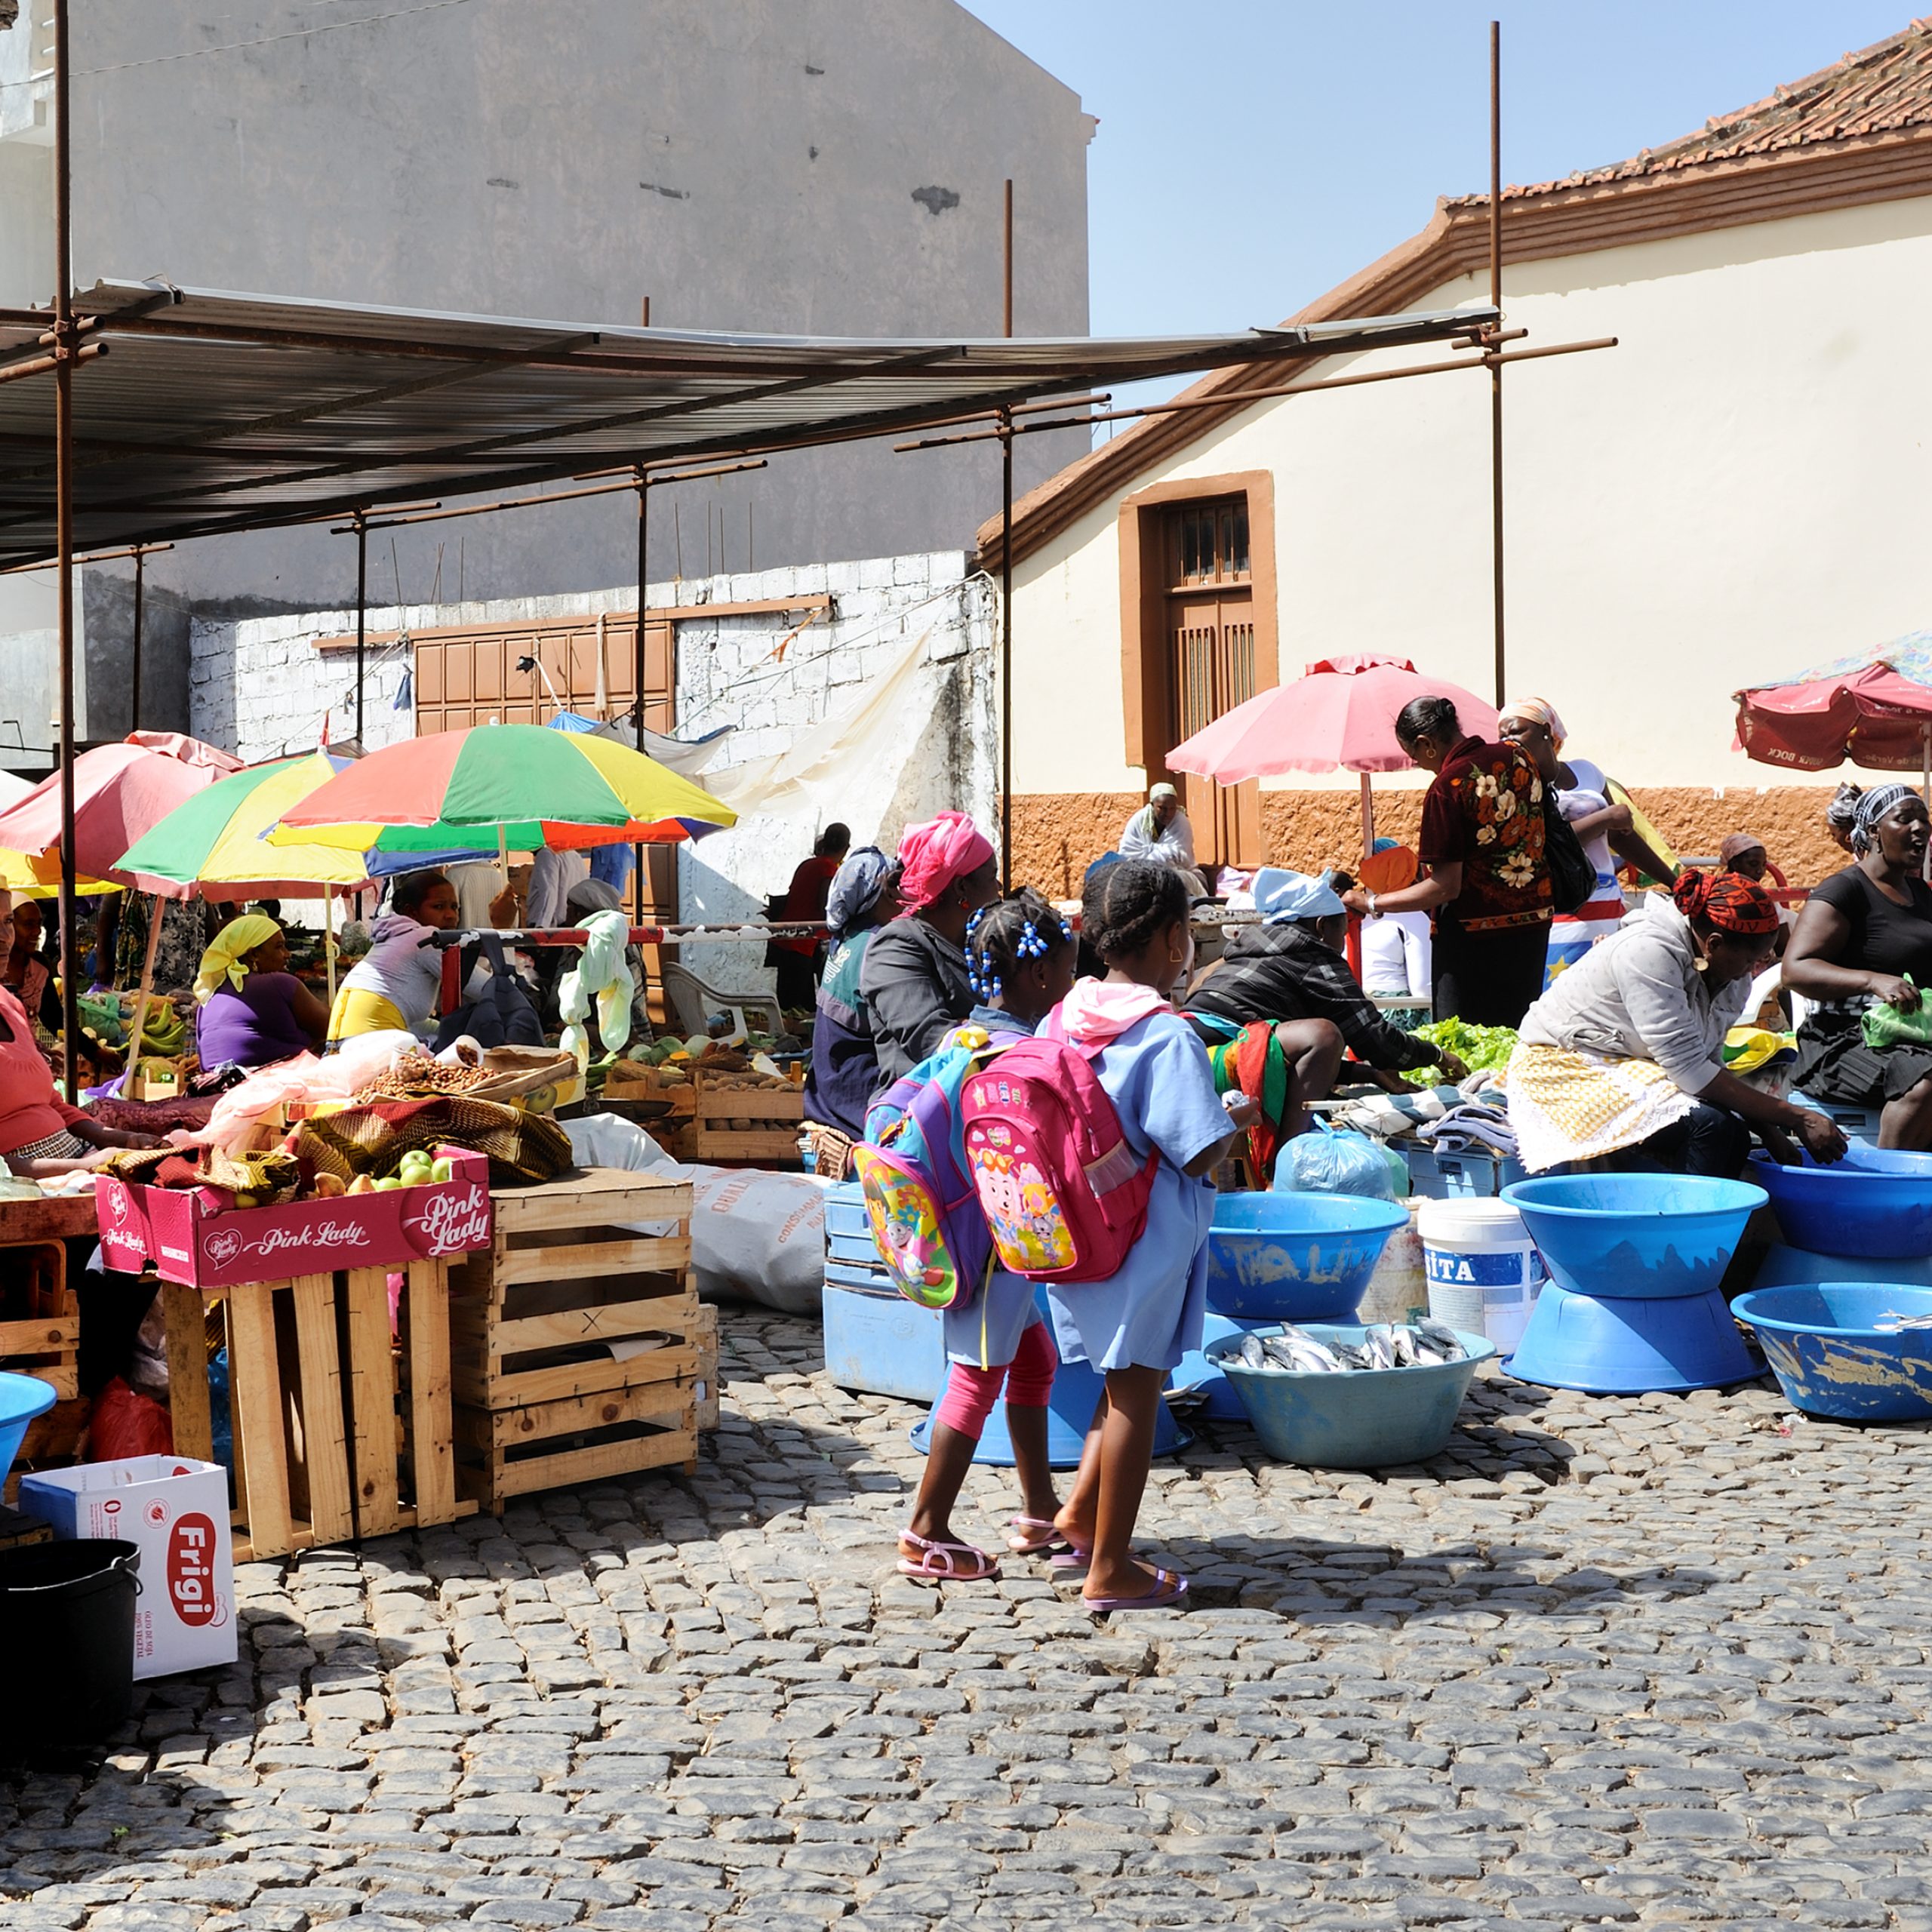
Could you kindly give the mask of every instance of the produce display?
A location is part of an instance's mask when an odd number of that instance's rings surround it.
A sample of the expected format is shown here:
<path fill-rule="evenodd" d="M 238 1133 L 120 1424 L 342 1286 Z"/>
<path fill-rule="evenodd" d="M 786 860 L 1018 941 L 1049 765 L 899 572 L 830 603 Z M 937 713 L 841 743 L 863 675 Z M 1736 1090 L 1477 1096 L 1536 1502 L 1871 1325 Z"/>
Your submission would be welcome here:
<path fill-rule="evenodd" d="M 491 1082 L 495 1076 L 483 1066 L 443 1062 L 422 1052 L 405 1054 L 389 1069 L 359 1088 L 355 1097 L 358 1101 L 404 1100 L 467 1093 Z"/>
<path fill-rule="evenodd" d="M 401 1188 L 447 1182 L 453 1177 L 453 1162 L 447 1157 L 432 1157 L 426 1150 L 417 1149 L 403 1154 L 393 1172 L 381 1177 L 360 1175 L 345 1186 L 337 1176 L 318 1174 L 314 1189 L 318 1198 L 340 1195 L 352 1195 L 392 1191 Z"/>
<path fill-rule="evenodd" d="M 1518 1039 L 1515 1030 L 1507 1027 L 1472 1025 L 1454 1017 L 1418 1026 L 1414 1036 L 1438 1048 L 1455 1054 L 1467 1065 L 1471 1073 L 1502 1071 L 1506 1066 Z M 1438 1069 L 1432 1066 L 1410 1071 L 1404 1077 L 1418 1086 L 1433 1086 L 1440 1078 Z"/>
<path fill-rule="evenodd" d="M 1248 1368 L 1289 1373 L 1334 1373 L 1392 1369 L 1441 1364 L 1465 1358 L 1467 1352 L 1452 1329 L 1425 1317 L 1411 1324 L 1374 1324 L 1364 1328 L 1361 1343 L 1324 1343 L 1293 1324 L 1286 1324 L 1278 1335 L 1244 1335 L 1239 1349 L 1239 1360 Z"/>

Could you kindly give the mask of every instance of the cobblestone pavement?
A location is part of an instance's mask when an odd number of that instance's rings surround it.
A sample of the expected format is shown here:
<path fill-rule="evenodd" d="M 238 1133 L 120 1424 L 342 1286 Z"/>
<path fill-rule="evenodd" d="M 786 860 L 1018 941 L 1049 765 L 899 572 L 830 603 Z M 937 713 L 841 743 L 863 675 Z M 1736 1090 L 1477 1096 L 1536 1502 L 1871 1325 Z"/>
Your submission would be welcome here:
<path fill-rule="evenodd" d="M 1931 1597 L 1919 1506 L 1932 1441 L 1917 1430 L 1856 1431 L 1790 1419 L 1775 1391 L 1604 1401 L 1480 1381 L 1448 1454 L 1380 1480 L 1272 1466 L 1244 1432 L 1209 1432 L 1155 1472 L 1143 1543 L 1192 1573 L 1199 1607 L 1093 1624 L 1041 1569 L 1013 1563 L 1003 1586 L 923 1590 L 891 1574 L 888 1540 L 917 1475 L 908 1405 L 841 1394 L 820 1373 L 813 1327 L 727 1311 L 726 1414 L 697 1475 L 605 1484 L 445 1529 L 243 1572 L 243 1658 L 233 1670 L 157 1684 L 97 1775 L 0 1783 L 0 1925 L 115 1932 L 291 1932 L 349 1918 L 355 1932 L 429 1932 L 448 1921 L 632 1932 L 1031 1926 L 1802 1926 L 1932 1928 Z M 1009 1494 L 995 1474 L 976 1477 L 960 1522 L 994 1535 Z"/>

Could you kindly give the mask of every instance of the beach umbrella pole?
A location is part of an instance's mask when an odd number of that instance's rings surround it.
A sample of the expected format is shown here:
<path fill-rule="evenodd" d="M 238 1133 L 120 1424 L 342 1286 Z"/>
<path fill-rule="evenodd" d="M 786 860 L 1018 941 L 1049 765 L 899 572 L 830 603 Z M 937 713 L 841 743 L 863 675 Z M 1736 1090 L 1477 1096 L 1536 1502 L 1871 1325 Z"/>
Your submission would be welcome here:
<path fill-rule="evenodd" d="M 1375 838 L 1374 811 L 1370 774 L 1365 771 L 1360 774 L 1360 794 L 1362 856 L 1365 860 L 1373 854 Z"/>
<path fill-rule="evenodd" d="M 324 893 L 325 940 L 325 957 L 328 1004 L 332 1012 L 337 992 L 333 893 L 325 888 Z"/>
<path fill-rule="evenodd" d="M 149 1002 L 155 959 L 162 928 L 163 902 L 160 894 L 155 894 L 150 900 L 149 926 L 137 997 L 132 1022 L 126 1072 L 131 1075 L 135 1072 L 140 1057 L 146 1015 Z"/>

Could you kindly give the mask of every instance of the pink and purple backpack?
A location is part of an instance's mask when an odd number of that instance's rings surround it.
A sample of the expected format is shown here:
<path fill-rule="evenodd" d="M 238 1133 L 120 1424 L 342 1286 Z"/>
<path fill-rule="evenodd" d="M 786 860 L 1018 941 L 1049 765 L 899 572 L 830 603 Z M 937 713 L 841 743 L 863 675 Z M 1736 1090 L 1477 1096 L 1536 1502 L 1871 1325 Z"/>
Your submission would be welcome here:
<path fill-rule="evenodd" d="M 1087 1049 L 1069 1039 L 1057 1009 L 1034 1036 L 1019 1041 L 986 1066 L 969 1071 L 961 1094 L 966 1157 L 1001 1266 L 1028 1279 L 1075 1282 L 1106 1279 L 1118 1272 L 1143 1230 L 1158 1152 L 1140 1160 L 1123 1136 L 1118 1114 L 1091 1063 L 1101 1048 Z"/>

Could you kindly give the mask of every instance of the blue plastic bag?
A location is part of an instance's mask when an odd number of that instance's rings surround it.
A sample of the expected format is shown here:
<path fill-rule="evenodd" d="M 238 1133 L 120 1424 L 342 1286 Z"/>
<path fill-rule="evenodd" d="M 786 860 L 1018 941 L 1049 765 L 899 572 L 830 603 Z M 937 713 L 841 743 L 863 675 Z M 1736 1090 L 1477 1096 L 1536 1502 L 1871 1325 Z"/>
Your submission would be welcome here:
<path fill-rule="evenodd" d="M 1388 1201 L 1398 1200 L 1393 1163 L 1398 1160 L 1371 1137 L 1353 1131 L 1337 1129 L 1318 1118 L 1314 1128 L 1288 1141 L 1278 1155 L 1272 1191 L 1342 1194 Z"/>

